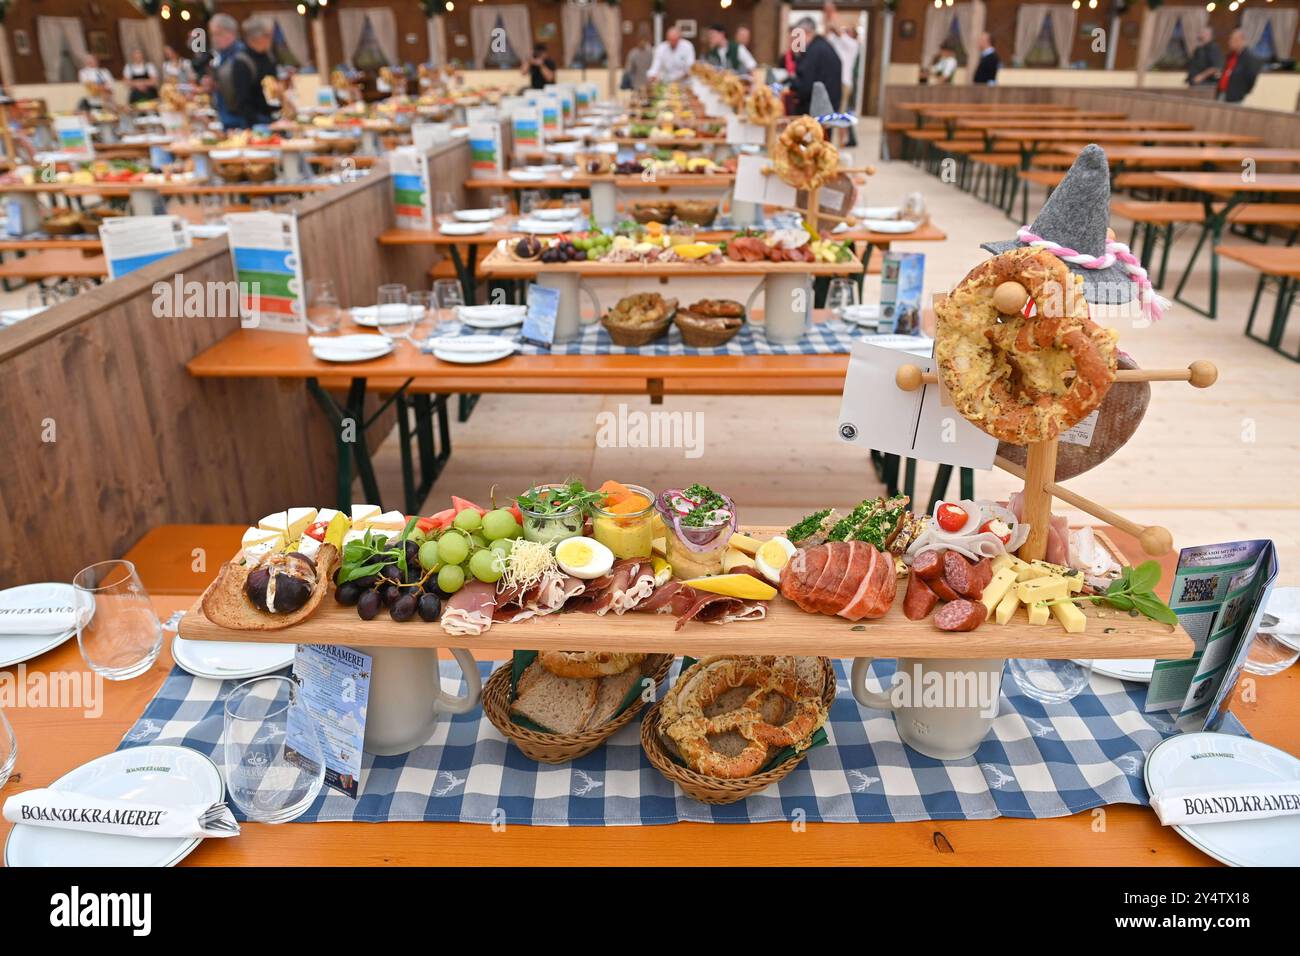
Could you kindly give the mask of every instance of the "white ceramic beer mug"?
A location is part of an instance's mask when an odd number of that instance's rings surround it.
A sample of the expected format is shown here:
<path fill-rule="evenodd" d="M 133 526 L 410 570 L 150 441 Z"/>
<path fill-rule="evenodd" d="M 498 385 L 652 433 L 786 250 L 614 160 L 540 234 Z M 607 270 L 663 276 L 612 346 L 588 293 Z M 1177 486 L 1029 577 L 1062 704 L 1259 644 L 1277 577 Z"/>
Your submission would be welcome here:
<path fill-rule="evenodd" d="M 900 739 L 914 750 L 938 760 L 963 759 L 972 755 L 990 729 L 1000 704 L 1003 659 L 932 659 L 898 658 L 894 684 L 883 692 L 872 692 L 866 684 L 872 657 L 854 659 L 851 675 L 851 689 L 854 697 L 864 707 L 893 712 Z"/>
<path fill-rule="evenodd" d="M 458 648 L 449 649 L 466 677 L 467 693 L 462 697 L 450 696 L 442 691 L 437 648 L 388 647 L 363 648 L 372 658 L 371 691 L 367 711 L 364 748 L 366 752 L 386 756 L 406 753 L 424 744 L 432 737 L 439 715 L 465 713 L 478 706 L 482 689 L 480 673 L 476 662 L 467 650 Z"/>

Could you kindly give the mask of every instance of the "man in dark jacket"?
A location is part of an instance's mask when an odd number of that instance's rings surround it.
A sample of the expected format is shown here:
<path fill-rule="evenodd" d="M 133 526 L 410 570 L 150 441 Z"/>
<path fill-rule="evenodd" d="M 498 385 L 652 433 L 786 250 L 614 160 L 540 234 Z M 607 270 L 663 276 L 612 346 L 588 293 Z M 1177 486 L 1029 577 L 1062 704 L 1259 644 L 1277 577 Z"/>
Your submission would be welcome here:
<path fill-rule="evenodd" d="M 1000 66 L 1000 59 L 989 33 L 983 31 L 978 38 L 978 43 L 980 51 L 979 57 L 972 80 L 973 84 L 991 85 L 995 83 Z"/>
<path fill-rule="evenodd" d="M 267 100 L 265 79 L 269 77 L 278 80 L 278 67 L 274 53 L 274 27 L 271 21 L 255 16 L 244 21 L 242 25 L 243 37 L 246 48 L 256 68 L 257 83 L 251 99 L 251 109 L 257 116 L 257 123 L 268 124 L 274 119 L 274 111 Z"/>
<path fill-rule="evenodd" d="M 1213 31 L 1207 26 L 1201 29 L 1197 38 L 1198 44 L 1189 59 L 1186 74 L 1186 81 L 1189 86 L 1198 86 L 1216 83 L 1224 64 L 1223 53 L 1214 41 Z"/>
<path fill-rule="evenodd" d="M 1229 38 L 1229 50 L 1216 90 L 1216 99 L 1231 103 L 1240 102 L 1251 92 L 1261 69 L 1261 62 L 1247 47 L 1247 43 L 1244 33 L 1239 29 L 1233 31 Z"/>
<path fill-rule="evenodd" d="M 265 102 L 260 95 L 256 66 L 244 44 L 239 39 L 239 27 L 237 21 L 228 14 L 217 14 L 209 22 L 209 35 L 215 51 L 211 66 L 204 77 L 205 88 L 211 90 L 222 126 L 226 129 L 246 129 L 259 122 L 267 122 L 257 111 L 257 101 Z"/>
<path fill-rule="evenodd" d="M 816 82 L 823 83 L 832 105 L 841 102 L 842 82 L 842 66 L 839 57 L 832 46 L 824 37 L 817 34 L 815 22 L 811 18 L 805 17 L 797 22 L 791 30 L 791 49 L 795 56 L 795 72 L 792 82 L 792 88 L 797 98 L 796 115 L 808 114 L 810 107 L 813 87 Z"/>

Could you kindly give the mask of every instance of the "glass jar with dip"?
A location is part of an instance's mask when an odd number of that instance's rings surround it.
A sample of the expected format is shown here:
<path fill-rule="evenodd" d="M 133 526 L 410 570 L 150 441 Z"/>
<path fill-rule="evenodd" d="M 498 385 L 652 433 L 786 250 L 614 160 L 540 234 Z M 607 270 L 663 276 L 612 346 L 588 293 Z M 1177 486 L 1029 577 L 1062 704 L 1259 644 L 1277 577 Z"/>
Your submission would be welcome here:
<path fill-rule="evenodd" d="M 603 505 L 593 505 L 592 510 L 592 536 L 611 550 L 616 558 L 649 558 L 652 553 L 655 495 L 643 486 L 628 484 L 618 486 L 618 493 L 607 495 Z M 602 490 L 608 489 L 613 483 L 606 483 Z"/>
<path fill-rule="evenodd" d="M 693 485 L 686 489 L 671 489 L 661 492 L 656 501 L 656 507 L 666 527 L 666 556 L 674 577 L 682 580 L 722 573 L 722 560 L 730 538 L 736 527 L 735 505 L 730 498 L 698 485 Z"/>
<path fill-rule="evenodd" d="M 568 503 L 569 485 L 563 484 L 537 485 L 516 500 L 522 517 L 523 536 L 526 540 L 551 545 L 568 538 L 580 535 L 584 532 L 585 506 L 580 502 Z"/>

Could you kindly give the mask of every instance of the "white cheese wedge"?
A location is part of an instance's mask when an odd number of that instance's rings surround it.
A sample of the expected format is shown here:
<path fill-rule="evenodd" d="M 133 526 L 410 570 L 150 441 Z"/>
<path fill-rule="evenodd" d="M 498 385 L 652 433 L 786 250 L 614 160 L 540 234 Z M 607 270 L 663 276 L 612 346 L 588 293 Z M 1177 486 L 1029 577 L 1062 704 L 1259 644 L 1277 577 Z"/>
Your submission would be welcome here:
<path fill-rule="evenodd" d="M 278 546 L 285 540 L 282 532 L 261 528 L 249 527 L 245 532 L 242 538 L 241 544 L 246 549 L 252 546 L 256 546 L 270 542 L 272 547 Z"/>
<path fill-rule="evenodd" d="M 343 539 L 344 546 L 351 542 L 364 539 L 367 533 L 367 529 L 359 529 L 354 527 L 346 533 Z"/>
<path fill-rule="evenodd" d="M 295 507 L 268 515 L 259 521 L 259 528 L 277 531 L 290 541 L 300 537 L 305 530 L 316 518 L 317 512 L 316 508 L 300 507 Z"/>
<path fill-rule="evenodd" d="M 319 552 L 323 543 L 308 535 L 304 535 L 297 544 L 296 551 L 310 558 L 314 559 Z"/>
<path fill-rule="evenodd" d="M 353 504 L 351 508 L 351 523 L 353 529 L 363 529 L 367 527 L 369 522 L 380 515 L 381 510 L 378 506 L 367 504 Z"/>
<path fill-rule="evenodd" d="M 1086 629 L 1087 619 L 1080 609 L 1073 603 L 1060 603 L 1051 605 L 1051 612 L 1057 619 L 1068 633 L 1083 633 Z"/>
<path fill-rule="evenodd" d="M 408 518 L 400 511 L 389 511 L 370 520 L 368 527 L 373 530 L 381 530 L 399 532 L 404 529 Z"/>
<path fill-rule="evenodd" d="M 324 508 L 318 511 L 315 521 L 318 522 L 323 522 L 327 524 L 340 512 L 334 509 Z"/>

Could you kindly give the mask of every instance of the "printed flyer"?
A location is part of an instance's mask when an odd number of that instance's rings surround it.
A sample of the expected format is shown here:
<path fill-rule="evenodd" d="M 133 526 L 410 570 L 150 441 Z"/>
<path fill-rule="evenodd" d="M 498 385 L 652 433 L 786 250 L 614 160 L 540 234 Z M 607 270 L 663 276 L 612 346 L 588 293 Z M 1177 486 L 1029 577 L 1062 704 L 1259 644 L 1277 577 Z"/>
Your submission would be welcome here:
<path fill-rule="evenodd" d="M 243 327 L 274 331 L 302 333 L 306 331 L 302 300 L 304 285 L 296 215 L 284 213 L 257 212 L 228 214 L 226 218 L 229 228 L 228 237 L 239 294 Z"/>
<path fill-rule="evenodd" d="M 545 144 L 542 127 L 542 112 L 540 106 L 523 105 L 512 110 L 511 119 L 513 143 L 516 156 L 540 152 Z"/>
<path fill-rule="evenodd" d="M 338 645 L 297 645 L 292 678 L 300 686 L 304 700 L 317 726 L 313 729 L 302 720 L 290 720 L 286 750 L 303 751 L 308 734 L 316 730 L 326 765 L 325 784 L 356 800 L 358 793 L 371 674 L 372 657 L 354 649 Z"/>
<path fill-rule="evenodd" d="M 191 246 L 190 236 L 181 219 L 175 216 L 121 216 L 108 219 L 98 228 L 110 279 L 121 277 L 160 259 L 168 257 Z"/>
<path fill-rule="evenodd" d="M 428 230 L 433 229 L 433 217 L 430 201 L 431 191 L 427 153 L 415 147 L 401 147 L 387 154 L 393 181 L 396 225 L 401 229 Z"/>
<path fill-rule="evenodd" d="M 504 175 L 501 127 L 496 123 L 483 123 L 469 126 L 469 141 L 471 153 L 471 177 L 476 178 L 494 178 Z"/>

